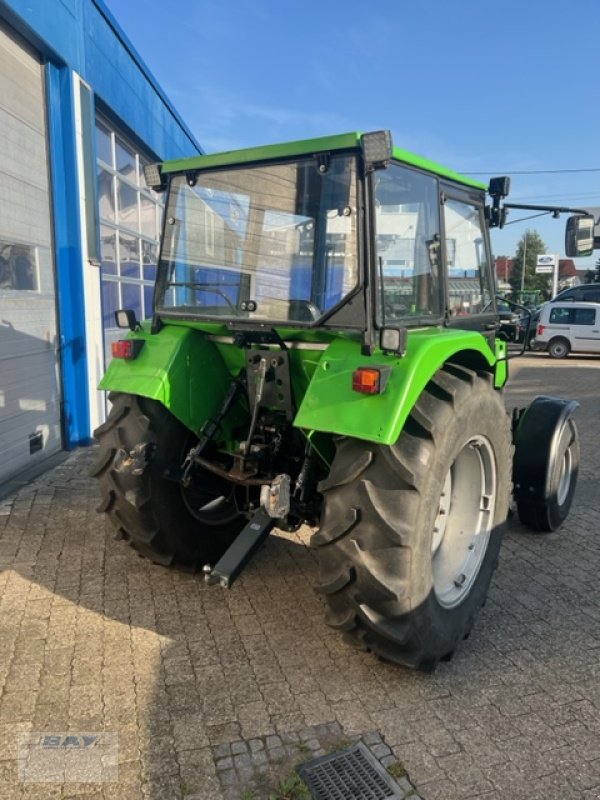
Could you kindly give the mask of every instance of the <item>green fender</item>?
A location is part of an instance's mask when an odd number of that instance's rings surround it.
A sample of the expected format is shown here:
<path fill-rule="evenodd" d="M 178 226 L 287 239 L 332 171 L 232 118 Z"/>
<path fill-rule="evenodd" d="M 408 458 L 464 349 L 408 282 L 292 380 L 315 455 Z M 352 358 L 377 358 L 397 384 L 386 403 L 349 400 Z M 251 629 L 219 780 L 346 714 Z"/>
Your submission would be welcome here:
<path fill-rule="evenodd" d="M 403 358 L 386 355 L 380 351 L 369 357 L 361 355 L 359 340 L 344 337 L 334 338 L 316 364 L 317 349 L 306 351 L 308 369 L 300 370 L 294 359 L 292 377 L 299 398 L 304 393 L 293 425 L 306 431 L 346 435 L 387 444 L 395 442 L 414 404 L 432 375 L 447 361 L 453 360 L 495 372 L 495 386 L 502 387 L 507 377 L 506 344 L 496 339 L 496 353 L 480 333 L 440 328 L 428 328 L 409 332 L 407 351 Z M 198 434 L 205 422 L 219 411 L 231 379 L 244 365 L 244 353 L 232 344 L 216 344 L 201 331 L 188 327 L 172 325 L 164 327 L 158 335 L 151 335 L 146 327 L 127 337 L 145 341 L 136 360 L 113 359 L 99 385 L 101 389 L 143 396 L 159 401 L 185 425 Z M 352 390 L 352 373 L 360 366 L 389 366 L 390 376 L 384 392 L 378 395 L 363 395 Z M 227 441 L 237 425 L 247 422 L 248 410 L 238 404 L 224 422 L 220 439 Z M 304 350 L 293 353 L 303 362 Z"/>
<path fill-rule="evenodd" d="M 144 345 L 135 360 L 113 359 L 99 385 L 100 389 L 139 395 L 159 401 L 184 424 L 197 434 L 205 421 L 216 414 L 220 407 L 230 382 L 231 376 L 216 345 L 199 332 L 187 327 L 167 326 L 157 335 L 152 335 L 145 329 L 127 337 L 144 340 Z"/>
<path fill-rule="evenodd" d="M 379 351 L 370 357 L 361 355 L 359 343 L 341 339 L 334 340 L 324 353 L 299 408 L 294 424 L 299 428 L 347 436 L 390 445 L 396 441 L 412 408 L 431 377 L 447 360 L 486 369 L 495 373 L 495 386 L 500 389 L 507 377 L 505 343 L 496 339 L 496 353 L 491 349 L 486 339 L 478 332 L 451 329 L 429 328 L 409 332 L 407 351 L 403 358 L 386 355 Z M 375 395 L 360 394 L 352 389 L 352 373 L 360 366 L 385 366 L 391 369 L 385 392 Z"/>

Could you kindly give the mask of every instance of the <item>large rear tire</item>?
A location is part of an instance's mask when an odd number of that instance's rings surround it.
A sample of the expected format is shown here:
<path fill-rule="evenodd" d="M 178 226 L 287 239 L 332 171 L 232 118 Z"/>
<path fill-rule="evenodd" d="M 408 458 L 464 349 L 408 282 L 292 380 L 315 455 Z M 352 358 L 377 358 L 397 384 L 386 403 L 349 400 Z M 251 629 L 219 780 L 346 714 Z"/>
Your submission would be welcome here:
<path fill-rule="evenodd" d="M 459 642 L 469 634 L 477 610 L 483 605 L 496 564 L 509 505 L 512 444 L 510 426 L 499 392 L 492 387 L 491 376 L 447 364 L 433 376 L 413 409 L 396 444 L 386 447 L 346 437 L 340 437 L 330 475 L 319 487 L 325 499 L 321 528 L 310 542 L 317 550 L 320 568 L 320 590 L 328 603 L 327 621 L 354 644 L 393 662 L 431 671 L 440 659 L 450 657 Z"/>
<path fill-rule="evenodd" d="M 238 512 L 232 485 L 212 474 L 195 470 L 194 488 L 185 489 L 176 481 L 165 477 L 169 469 L 178 469 L 190 447 L 195 443 L 193 436 L 162 404 L 146 398 L 132 395 L 113 393 L 109 397 L 113 404 L 108 420 L 94 432 L 99 444 L 99 455 L 91 474 L 99 480 L 102 499 L 98 511 L 106 513 L 122 538 L 127 539 L 138 552 L 163 565 L 177 564 L 194 568 L 216 561 L 243 527 L 245 520 Z"/>

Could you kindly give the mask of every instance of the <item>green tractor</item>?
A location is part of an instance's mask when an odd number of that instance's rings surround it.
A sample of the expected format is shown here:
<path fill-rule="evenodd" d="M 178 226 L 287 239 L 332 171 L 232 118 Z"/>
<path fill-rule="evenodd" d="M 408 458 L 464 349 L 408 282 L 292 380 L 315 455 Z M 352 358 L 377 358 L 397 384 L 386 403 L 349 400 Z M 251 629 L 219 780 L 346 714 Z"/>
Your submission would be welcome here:
<path fill-rule="evenodd" d="M 131 329 L 127 337 L 113 344 L 113 358 L 99 388 L 110 390 L 111 415 L 95 432 L 100 452 L 94 472 L 100 483 L 101 505 L 122 538 L 154 562 L 202 570 L 207 581 L 229 587 L 273 527 L 293 531 L 304 523 L 317 528 L 310 540 L 319 562 L 319 591 L 327 603 L 326 621 L 354 645 L 397 663 L 429 671 L 467 636 L 485 598 L 497 560 L 513 490 L 520 519 L 538 531 L 556 529 L 567 516 L 575 488 L 579 450 L 573 402 L 544 396 L 509 417 L 501 394 L 508 375 L 507 343 L 499 339 L 488 229 L 504 221 L 508 178 L 494 178 L 488 187 L 394 146 L 388 131 L 337 136 L 204 156 L 147 167 L 147 184 L 167 193 L 152 320 L 139 322 L 131 310 L 117 311 L 117 325 Z M 590 218 L 578 211 L 567 223 L 571 254 L 589 251 Z"/>

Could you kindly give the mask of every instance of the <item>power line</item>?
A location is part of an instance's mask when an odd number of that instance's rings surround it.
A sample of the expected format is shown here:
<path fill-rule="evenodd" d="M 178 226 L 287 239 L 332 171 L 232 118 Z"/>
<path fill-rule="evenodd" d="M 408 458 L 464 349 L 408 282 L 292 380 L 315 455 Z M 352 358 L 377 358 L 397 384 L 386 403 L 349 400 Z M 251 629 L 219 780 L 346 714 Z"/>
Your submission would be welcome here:
<path fill-rule="evenodd" d="M 545 199 L 550 199 L 561 198 L 565 199 L 588 198 L 598 198 L 600 201 L 600 192 L 596 191 L 596 192 L 564 194 L 565 193 L 557 194 L 525 195 L 527 196 L 519 195 L 513 196 L 511 193 L 511 201 L 529 202 L 534 200 Z"/>
<path fill-rule="evenodd" d="M 600 172 L 600 167 L 596 168 L 557 169 L 551 170 L 515 170 L 511 171 L 501 170 L 492 170 L 484 172 L 473 172 L 469 170 L 457 170 L 460 172 L 471 175 L 529 175 L 548 174 L 571 173 L 591 173 Z"/>

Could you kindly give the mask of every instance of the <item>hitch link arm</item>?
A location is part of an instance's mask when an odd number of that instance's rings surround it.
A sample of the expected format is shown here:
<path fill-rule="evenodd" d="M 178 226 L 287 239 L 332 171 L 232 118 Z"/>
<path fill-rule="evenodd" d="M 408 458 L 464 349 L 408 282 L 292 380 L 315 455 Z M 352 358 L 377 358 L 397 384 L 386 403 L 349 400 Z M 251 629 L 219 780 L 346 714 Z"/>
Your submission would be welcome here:
<path fill-rule="evenodd" d="M 273 528 L 276 520 L 261 508 L 252 517 L 214 567 L 208 564 L 203 567 L 203 571 L 206 584 L 220 583 L 223 588 L 230 588 L 243 569 Z"/>
<path fill-rule="evenodd" d="M 205 449 L 210 445 L 234 402 L 244 382 L 245 378 L 242 374 L 233 380 L 230 385 L 221 408 L 215 418 L 207 420 L 201 429 L 199 441 L 188 453 L 182 466 L 183 472 L 181 481 L 183 486 L 186 487 L 190 484 L 190 472 L 194 464 L 202 455 Z"/>

